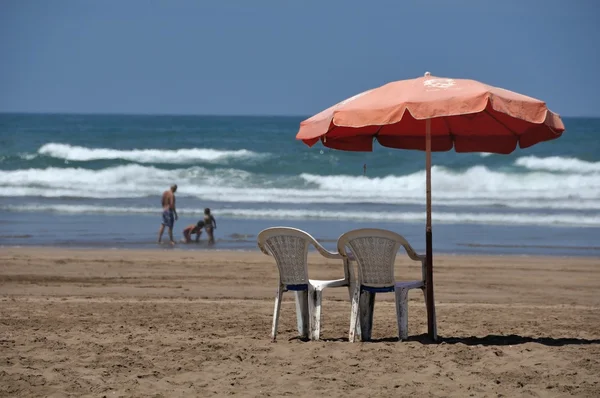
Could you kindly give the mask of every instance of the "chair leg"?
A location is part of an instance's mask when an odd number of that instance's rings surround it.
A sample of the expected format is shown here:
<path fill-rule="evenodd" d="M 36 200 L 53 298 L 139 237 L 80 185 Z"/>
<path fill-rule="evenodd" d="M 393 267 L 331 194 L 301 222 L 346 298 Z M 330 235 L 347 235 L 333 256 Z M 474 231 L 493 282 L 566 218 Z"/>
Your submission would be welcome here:
<path fill-rule="evenodd" d="M 365 291 L 360 292 L 359 317 L 360 317 L 361 339 L 363 341 L 367 341 L 371 339 L 371 334 L 373 322 L 373 317 L 375 298 L 375 293 Z"/>
<path fill-rule="evenodd" d="M 359 286 L 355 286 L 351 298 L 351 314 L 350 321 L 349 338 L 349 342 L 354 342 L 356 337 L 361 338 L 360 334 L 358 334 L 360 331 L 360 326 L 358 320 L 359 309 L 360 297 L 360 290 Z"/>
<path fill-rule="evenodd" d="M 309 303 L 310 325 L 310 340 L 319 340 L 320 334 L 320 322 L 321 314 L 322 294 L 322 290 L 318 289 L 310 288 L 309 293 Z"/>
<path fill-rule="evenodd" d="M 348 288 L 350 300 L 351 306 L 353 302 L 354 293 L 356 292 L 357 284 L 355 283 L 349 283 Z M 356 326 L 355 325 L 354 335 L 356 339 L 357 337 L 360 341 L 361 339 L 361 335 L 360 322 L 355 322 Z M 351 325 L 353 324 L 351 319 Z"/>
<path fill-rule="evenodd" d="M 395 292 L 397 320 L 398 326 L 399 339 L 400 341 L 408 339 L 408 295 L 409 289 L 396 288 Z"/>
<path fill-rule="evenodd" d="M 352 304 L 352 297 L 354 297 L 354 292 L 356 291 L 357 285 L 356 283 L 350 283 L 348 286 L 348 294 L 350 297 L 350 304 Z M 356 322 L 356 326 L 354 331 L 355 337 L 357 337 L 359 341 L 361 337 L 360 328 L 360 322 Z"/>
<path fill-rule="evenodd" d="M 309 319 L 309 304 L 308 306 L 309 296 L 308 291 L 304 290 L 304 291 L 295 291 L 296 299 L 296 304 L 297 326 L 298 332 L 301 338 L 305 338 L 309 337 L 310 326 Z"/>
<path fill-rule="evenodd" d="M 279 318 L 281 306 L 282 297 L 284 289 L 284 288 L 283 284 L 278 287 L 277 294 L 275 300 L 273 319 L 272 330 L 271 335 L 273 343 L 274 342 L 276 341 L 276 338 Z"/>

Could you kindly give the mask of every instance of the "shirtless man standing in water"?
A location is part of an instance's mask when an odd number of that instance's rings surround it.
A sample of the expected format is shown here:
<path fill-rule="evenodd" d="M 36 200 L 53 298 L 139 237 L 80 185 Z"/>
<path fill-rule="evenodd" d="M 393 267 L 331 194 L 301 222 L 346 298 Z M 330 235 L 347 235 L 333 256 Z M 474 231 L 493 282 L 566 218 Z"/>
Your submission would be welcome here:
<path fill-rule="evenodd" d="M 175 245 L 175 242 L 173 238 L 173 229 L 174 223 L 178 218 L 176 207 L 175 203 L 176 201 L 174 193 L 175 193 L 177 189 L 177 185 L 173 184 L 170 188 L 170 190 L 165 191 L 162 196 L 162 200 L 161 202 L 163 210 L 162 217 L 162 222 L 159 231 L 158 242 L 160 245 L 165 226 L 167 226 L 171 245 Z"/>

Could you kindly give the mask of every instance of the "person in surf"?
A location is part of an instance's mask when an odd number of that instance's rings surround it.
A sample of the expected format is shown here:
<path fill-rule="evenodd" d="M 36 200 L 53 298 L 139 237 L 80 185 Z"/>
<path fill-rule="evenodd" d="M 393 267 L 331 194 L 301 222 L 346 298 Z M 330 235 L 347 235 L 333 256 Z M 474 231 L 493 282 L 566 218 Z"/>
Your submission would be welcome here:
<path fill-rule="evenodd" d="M 204 228 L 207 233 L 208 237 L 208 241 L 209 245 L 213 245 L 215 243 L 214 236 L 214 231 L 217 227 L 215 218 L 213 217 L 209 208 L 205 208 L 204 213 Z"/>
<path fill-rule="evenodd" d="M 175 242 L 173 238 L 173 229 L 174 223 L 178 218 L 176 208 L 176 204 L 175 193 L 177 190 L 177 185 L 175 184 L 170 187 L 169 190 L 164 191 L 162 196 L 161 203 L 163 211 L 162 214 L 162 220 L 161 225 L 159 231 L 158 239 L 158 243 L 161 244 L 162 242 L 162 237 L 164 230 L 165 226 L 167 227 L 171 245 L 175 245 Z"/>
<path fill-rule="evenodd" d="M 195 242 L 198 243 L 200 239 L 204 225 L 204 221 L 200 219 L 196 224 L 192 224 L 186 227 L 183 231 L 184 238 L 183 241 L 185 243 L 191 243 L 192 241 L 192 235 L 196 234 Z"/>

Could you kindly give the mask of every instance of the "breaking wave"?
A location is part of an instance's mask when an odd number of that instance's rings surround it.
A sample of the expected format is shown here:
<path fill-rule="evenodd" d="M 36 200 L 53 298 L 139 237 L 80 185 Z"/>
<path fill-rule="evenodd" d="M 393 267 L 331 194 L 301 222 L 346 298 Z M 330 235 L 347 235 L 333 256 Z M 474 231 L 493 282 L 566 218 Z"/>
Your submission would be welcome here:
<path fill-rule="evenodd" d="M 536 170 L 569 173 L 580 173 L 584 174 L 595 173 L 600 173 L 600 162 L 590 162 L 574 158 L 562 157 L 556 156 L 552 157 L 540 158 L 533 156 L 529 156 L 525 157 L 521 157 L 515 161 L 515 165 L 523 167 L 530 170 Z"/>
<path fill-rule="evenodd" d="M 243 149 L 239 150 L 228 150 L 206 149 L 202 148 L 167 150 L 161 149 L 144 149 L 122 150 L 103 148 L 90 148 L 57 143 L 48 143 L 39 148 L 38 154 L 71 161 L 113 160 L 118 159 L 139 163 L 172 164 L 184 164 L 204 162 L 207 163 L 226 163 L 232 160 L 241 159 L 259 159 L 268 156 L 267 154 L 262 154 Z"/>
<path fill-rule="evenodd" d="M 178 183 L 180 194 L 212 201 L 235 202 L 292 203 L 342 203 L 423 204 L 425 196 L 425 172 L 421 171 L 403 176 L 392 175 L 378 178 L 345 175 L 323 176 L 311 174 L 302 174 L 295 176 L 279 176 L 258 174 L 234 168 L 219 168 L 211 170 L 198 166 L 168 170 L 150 166 L 130 164 L 97 170 L 81 168 L 50 168 L 0 171 L 0 196 L 8 197 L 17 196 L 102 198 L 130 198 L 156 196 L 172 183 Z M 559 176 L 546 172 L 508 173 L 490 170 L 483 166 L 477 166 L 458 172 L 435 166 L 432 172 L 432 195 L 434 204 L 465 207 L 496 206 L 516 208 L 557 209 L 600 209 L 600 174 L 563 174 Z"/>

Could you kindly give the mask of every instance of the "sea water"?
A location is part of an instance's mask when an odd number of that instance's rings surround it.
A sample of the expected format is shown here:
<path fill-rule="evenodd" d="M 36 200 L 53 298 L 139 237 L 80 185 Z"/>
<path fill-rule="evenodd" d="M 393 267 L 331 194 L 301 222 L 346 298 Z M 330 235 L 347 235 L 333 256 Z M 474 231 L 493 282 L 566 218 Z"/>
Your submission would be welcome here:
<path fill-rule="evenodd" d="M 201 219 L 204 208 L 209 206 L 217 220 L 216 249 L 255 249 L 257 232 L 269 226 L 291 226 L 306 230 L 333 250 L 338 235 L 353 228 L 372 227 L 391 229 L 405 236 L 418 251 L 424 250 L 425 214 L 425 157 L 423 152 L 387 149 L 377 145 L 371 153 L 341 152 L 317 145 L 311 149 L 294 138 L 303 117 L 171 116 L 22 114 L 0 114 L 0 246 L 44 245 L 78 247 L 136 248 L 155 247 L 161 216 L 160 195 L 172 184 L 178 184 L 177 205 L 180 218 L 174 229 L 178 240 L 184 227 Z M 561 138 L 507 155 L 445 152 L 433 154 L 432 185 L 434 253 L 495 253 L 599 256 L 600 250 L 600 119 L 565 118 L 566 131 Z M 195 249 L 207 248 L 203 244 L 184 246 Z"/>

